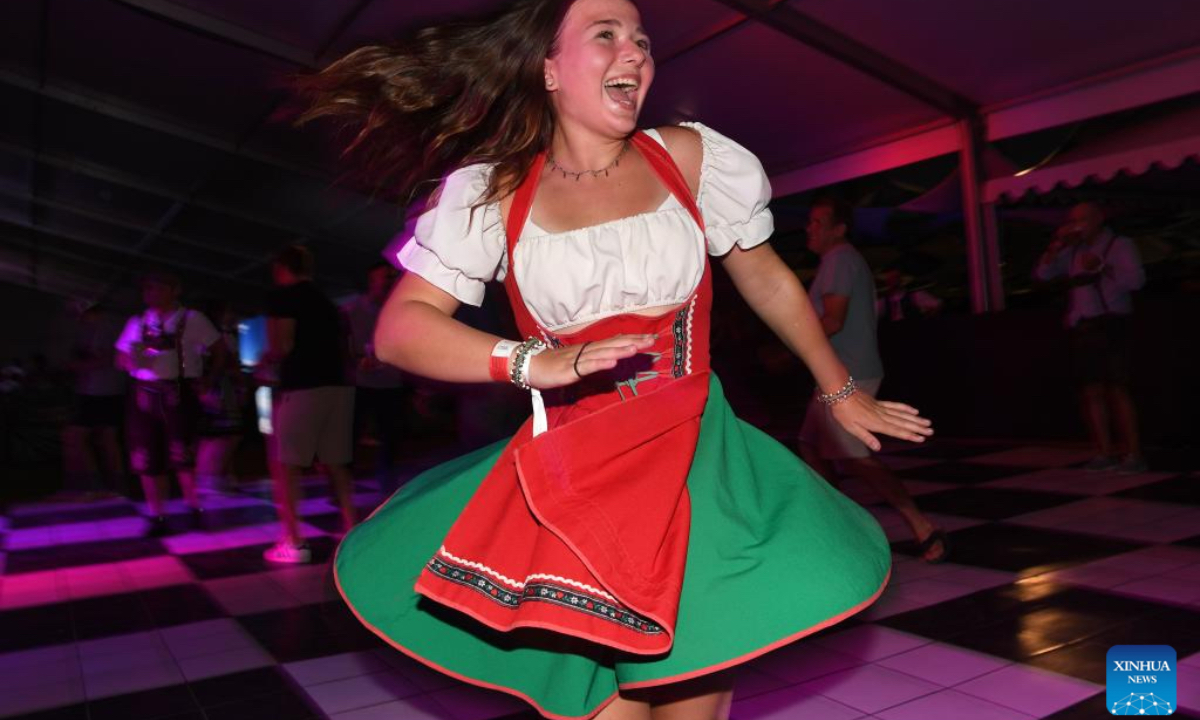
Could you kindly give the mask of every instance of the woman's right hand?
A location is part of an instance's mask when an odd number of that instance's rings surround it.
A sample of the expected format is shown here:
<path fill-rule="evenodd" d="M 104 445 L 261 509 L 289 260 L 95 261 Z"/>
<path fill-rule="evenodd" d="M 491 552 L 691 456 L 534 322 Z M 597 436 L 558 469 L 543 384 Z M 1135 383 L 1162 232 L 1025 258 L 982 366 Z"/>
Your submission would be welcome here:
<path fill-rule="evenodd" d="M 527 381 L 532 388 L 549 389 L 571 385 L 589 375 L 614 368 L 620 360 L 629 358 L 651 348 L 658 336 L 651 334 L 621 334 L 602 340 L 587 343 L 581 350 L 581 345 L 568 345 L 561 348 L 547 350 L 532 358 Z"/>

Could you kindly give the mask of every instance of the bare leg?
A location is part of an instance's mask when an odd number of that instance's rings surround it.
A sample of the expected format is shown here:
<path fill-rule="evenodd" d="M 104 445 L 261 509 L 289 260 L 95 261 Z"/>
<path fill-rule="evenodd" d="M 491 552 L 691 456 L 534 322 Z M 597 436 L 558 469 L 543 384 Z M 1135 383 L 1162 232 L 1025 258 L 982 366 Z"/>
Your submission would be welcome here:
<path fill-rule="evenodd" d="M 196 509 L 201 507 L 196 488 L 194 470 L 190 468 L 186 469 L 179 469 L 175 472 L 180 486 L 182 495 L 187 505 L 191 508 Z"/>
<path fill-rule="evenodd" d="M 623 697 L 617 697 L 596 716 L 594 720 L 650 720 L 652 716 L 649 703 L 644 701 L 634 700 Z"/>
<path fill-rule="evenodd" d="M 353 477 L 346 465 L 329 465 L 328 469 L 342 516 L 342 531 L 347 532 L 353 528 L 357 521 L 357 514 L 353 502 L 352 492 L 353 484 Z"/>
<path fill-rule="evenodd" d="M 656 720 L 728 720 L 734 691 L 730 690 L 715 692 L 652 706 L 651 711 L 651 719 Z"/>
<path fill-rule="evenodd" d="M 1115 416 L 1116 426 L 1121 438 L 1125 453 L 1135 457 L 1140 457 L 1141 453 L 1137 414 L 1135 406 L 1128 388 L 1122 385 L 1108 386 L 1108 395 L 1111 407 Z"/>
<path fill-rule="evenodd" d="M 699 679 L 668 686 L 655 690 L 651 700 L 651 716 L 653 720 L 728 720 L 732 703 L 734 675 L 730 672 L 724 672 L 714 675 L 706 676 Z"/>
<path fill-rule="evenodd" d="M 273 490 L 279 517 L 283 532 L 283 539 L 295 546 L 299 546 L 303 540 L 299 531 L 297 516 L 297 504 L 299 497 L 299 479 L 301 468 L 281 463 L 273 463 Z"/>
<path fill-rule="evenodd" d="M 909 525 L 916 540 L 920 542 L 927 538 L 937 527 L 921 512 L 899 478 L 889 468 L 875 457 L 848 459 L 844 461 L 850 474 L 863 480 L 881 497 L 901 514 Z M 935 559 L 944 552 L 944 548 L 939 542 L 929 549 L 925 556 L 927 560 Z"/>
<path fill-rule="evenodd" d="M 1113 456 L 1113 450 L 1107 410 L 1106 395 L 1104 386 L 1099 384 L 1091 384 L 1084 387 L 1082 396 L 1083 412 L 1093 444 L 1098 454 L 1104 456 Z"/>
<path fill-rule="evenodd" d="M 168 495 L 167 478 L 163 475 L 141 475 L 140 478 L 147 506 L 152 515 L 160 517 L 165 515 L 165 500 Z"/>

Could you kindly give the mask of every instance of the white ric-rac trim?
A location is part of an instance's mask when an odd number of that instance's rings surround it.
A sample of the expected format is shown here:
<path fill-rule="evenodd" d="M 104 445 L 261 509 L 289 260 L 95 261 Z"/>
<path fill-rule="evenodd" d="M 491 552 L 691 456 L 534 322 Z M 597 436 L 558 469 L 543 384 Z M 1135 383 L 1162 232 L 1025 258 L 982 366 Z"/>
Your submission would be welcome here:
<path fill-rule="evenodd" d="M 603 597 L 611 602 L 619 604 L 618 600 L 610 594 L 598 588 L 573 580 L 554 575 L 539 573 L 531 574 L 522 581 L 518 581 L 508 577 L 482 564 L 457 557 L 450 553 L 444 546 L 439 549 L 439 554 L 451 560 L 457 564 L 468 567 L 488 575 L 518 590 L 523 590 L 527 583 L 534 580 L 548 580 L 572 586 L 593 594 Z"/>

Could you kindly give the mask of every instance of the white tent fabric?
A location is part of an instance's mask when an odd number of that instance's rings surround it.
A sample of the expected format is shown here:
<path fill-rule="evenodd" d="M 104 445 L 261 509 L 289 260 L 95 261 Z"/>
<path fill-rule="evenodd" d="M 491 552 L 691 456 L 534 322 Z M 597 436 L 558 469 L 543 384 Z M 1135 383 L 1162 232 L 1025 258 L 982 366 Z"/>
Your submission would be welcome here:
<path fill-rule="evenodd" d="M 1142 122 L 1122 129 L 1094 142 L 1084 144 L 1062 154 L 1044 165 L 1029 172 L 998 177 L 988 180 L 985 186 L 985 196 L 988 201 L 1014 200 L 1029 192 L 1044 193 L 1060 187 L 1075 187 L 1089 180 L 1106 181 L 1121 173 L 1136 175 L 1144 173 L 1156 166 L 1166 169 L 1175 168 L 1190 159 L 1200 159 L 1200 107 L 1194 107 Z"/>

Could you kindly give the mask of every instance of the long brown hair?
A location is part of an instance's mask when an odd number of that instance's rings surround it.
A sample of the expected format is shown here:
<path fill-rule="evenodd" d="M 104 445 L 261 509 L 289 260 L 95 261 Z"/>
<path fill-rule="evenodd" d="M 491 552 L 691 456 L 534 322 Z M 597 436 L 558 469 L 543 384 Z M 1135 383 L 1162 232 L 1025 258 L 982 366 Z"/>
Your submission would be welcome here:
<path fill-rule="evenodd" d="M 351 138 L 343 154 L 354 158 L 371 185 L 407 203 L 421 184 L 471 163 L 495 164 L 487 189 L 477 204 L 491 203 L 512 192 L 528 171 L 538 153 L 550 145 L 555 123 L 544 81 L 544 60 L 554 53 L 558 28 L 573 0 L 519 0 L 505 10 L 484 21 L 447 24 L 424 29 L 411 38 L 391 45 L 367 46 L 351 52 L 322 71 L 298 80 L 298 91 L 308 106 L 297 122 L 323 117 L 333 118 Z"/>

